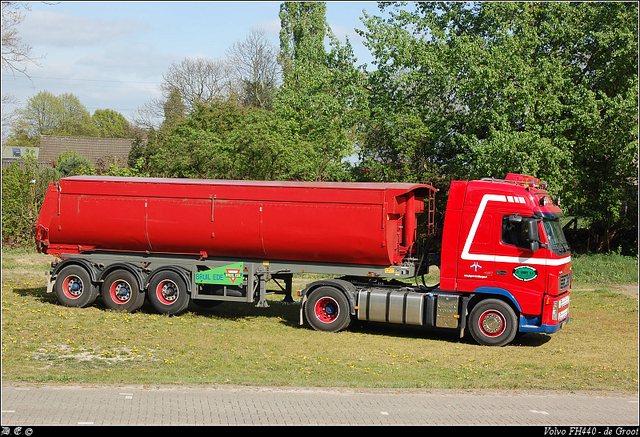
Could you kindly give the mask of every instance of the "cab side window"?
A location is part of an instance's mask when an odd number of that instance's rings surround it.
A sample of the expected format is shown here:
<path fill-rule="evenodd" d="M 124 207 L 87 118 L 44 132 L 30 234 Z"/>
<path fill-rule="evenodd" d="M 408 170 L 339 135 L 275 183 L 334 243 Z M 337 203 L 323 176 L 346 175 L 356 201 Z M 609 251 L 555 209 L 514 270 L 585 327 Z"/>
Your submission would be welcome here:
<path fill-rule="evenodd" d="M 508 219 L 511 216 L 504 216 L 502 220 L 502 241 L 504 244 L 513 245 L 518 247 L 527 248 L 529 247 L 528 234 L 527 226 L 522 222 L 514 223 Z"/>

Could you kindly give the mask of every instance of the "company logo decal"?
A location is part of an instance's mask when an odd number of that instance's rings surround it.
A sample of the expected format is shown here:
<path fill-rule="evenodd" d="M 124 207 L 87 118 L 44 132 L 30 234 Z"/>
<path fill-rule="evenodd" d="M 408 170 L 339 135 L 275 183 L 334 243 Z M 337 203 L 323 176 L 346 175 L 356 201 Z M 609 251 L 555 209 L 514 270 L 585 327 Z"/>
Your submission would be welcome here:
<path fill-rule="evenodd" d="M 244 269 L 243 263 L 237 263 L 229 265 L 198 272 L 195 275 L 195 282 L 199 284 L 210 284 L 229 285 L 233 285 L 237 282 L 241 283 Z"/>
<path fill-rule="evenodd" d="M 225 276 L 230 279 L 232 283 L 235 283 L 235 280 L 242 277 L 241 270 L 239 269 L 226 269 L 226 273 Z"/>
<path fill-rule="evenodd" d="M 530 266 L 519 266 L 513 269 L 513 275 L 516 279 L 527 282 L 534 280 L 539 275 L 536 269 Z"/>

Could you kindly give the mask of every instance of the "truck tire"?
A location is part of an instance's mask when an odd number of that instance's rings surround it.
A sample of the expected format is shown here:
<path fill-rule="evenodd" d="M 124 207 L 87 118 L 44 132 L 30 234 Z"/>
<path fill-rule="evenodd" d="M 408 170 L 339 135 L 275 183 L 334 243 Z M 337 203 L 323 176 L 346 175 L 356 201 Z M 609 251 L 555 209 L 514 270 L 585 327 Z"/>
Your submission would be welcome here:
<path fill-rule="evenodd" d="M 306 319 L 314 330 L 333 332 L 338 332 L 348 327 L 351 321 L 351 317 L 347 298 L 341 291 L 332 287 L 322 286 L 311 292 L 306 303 L 305 310 Z"/>
<path fill-rule="evenodd" d="M 122 269 L 118 269 L 107 275 L 101 288 L 103 301 L 108 308 L 118 311 L 127 312 L 132 312 L 140 308 L 144 302 L 144 294 L 140 289 L 136 277 L 129 271 Z"/>
<path fill-rule="evenodd" d="M 55 284 L 55 292 L 58 302 L 66 306 L 83 308 L 91 305 L 97 297 L 98 291 L 92 282 L 89 273 L 82 267 L 75 265 L 71 265 L 61 269 L 57 276 Z"/>
<path fill-rule="evenodd" d="M 515 337 L 518 331 L 518 327 L 516 315 L 512 308 L 508 304 L 501 300 L 497 299 L 487 299 L 477 303 L 471 311 L 469 318 L 469 329 L 472 336 L 480 345 L 497 346 L 503 346 L 511 342 Z"/>
<path fill-rule="evenodd" d="M 167 271 L 155 275 L 149 284 L 148 291 L 148 299 L 154 309 L 160 313 L 174 315 L 181 313 L 187 308 L 190 300 L 186 284 L 182 278 L 178 273 L 171 271 Z"/>

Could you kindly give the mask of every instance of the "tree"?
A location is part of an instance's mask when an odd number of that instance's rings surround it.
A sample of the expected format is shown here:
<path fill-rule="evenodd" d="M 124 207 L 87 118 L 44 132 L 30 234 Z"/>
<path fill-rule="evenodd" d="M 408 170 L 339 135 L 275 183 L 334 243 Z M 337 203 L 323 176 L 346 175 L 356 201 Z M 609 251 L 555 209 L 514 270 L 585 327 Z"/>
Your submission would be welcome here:
<path fill-rule="evenodd" d="M 234 80 L 239 88 L 239 101 L 244 106 L 254 106 L 259 108 L 270 109 L 272 106 L 280 75 L 280 70 L 277 61 L 277 53 L 275 48 L 266 37 L 264 30 L 251 30 L 249 36 L 243 41 L 234 42 L 227 52 L 230 64 L 235 74 Z"/>
<path fill-rule="evenodd" d="M 15 162 L 9 167 L 2 167 L 2 246 L 33 246 L 35 239 L 35 224 L 42 204 L 50 182 L 57 182 L 60 176 L 56 169 L 48 168 L 41 170 L 38 165 L 36 157 L 31 153 L 26 156 L 22 157 L 24 170 Z"/>
<path fill-rule="evenodd" d="M 197 105 L 195 110 L 166 134 L 166 139 L 148 152 L 149 172 L 153 176 L 175 177 L 237 179 L 294 180 L 305 180 L 310 173 L 307 145 L 298 142 L 290 135 L 285 124 L 280 121 L 274 112 L 252 107 L 240 107 L 230 102 L 215 102 L 209 105 Z"/>
<path fill-rule="evenodd" d="M 441 176 L 468 178 L 483 176 L 503 177 L 508 172 L 533 173 L 549 182 L 550 188 L 564 198 L 566 210 L 589 218 L 604 230 L 603 240 L 609 241 L 627 185 L 637 183 L 637 5 L 633 3 L 491 3 L 440 3 L 381 4 L 380 9 L 389 11 L 389 19 L 364 14 L 365 30 L 360 32 L 374 56 L 377 70 L 370 75 L 372 121 L 368 133 L 369 142 L 362 154 L 363 165 L 376 171 L 379 177 L 414 177 L 421 181 Z M 382 167 L 392 174 L 382 175 Z M 396 163 L 389 170 L 386 163 Z"/>
<path fill-rule="evenodd" d="M 13 131 L 8 142 L 37 146 L 41 135 L 83 136 L 98 137 L 98 128 L 92 123 L 90 114 L 75 95 L 67 93 L 56 96 L 47 91 L 42 91 L 28 99 L 25 107 L 16 111 L 16 116 L 13 122 Z"/>
<path fill-rule="evenodd" d="M 319 63 L 323 62 L 326 55 L 324 44 L 325 37 L 331 32 L 326 20 L 326 4 L 322 2 L 283 2 L 280 7 L 281 28 L 280 33 L 280 54 L 278 58 L 282 68 L 285 81 L 293 72 L 296 60 L 314 61 Z"/>
<path fill-rule="evenodd" d="M 123 115 L 116 111 L 108 109 L 97 109 L 91 116 L 91 123 L 96 126 L 99 137 L 106 138 L 126 138 L 129 134 L 129 123 Z"/>
<path fill-rule="evenodd" d="M 231 68 L 225 61 L 203 57 L 194 59 L 186 58 L 179 63 L 172 62 L 167 72 L 163 74 L 163 82 L 158 86 L 162 94 L 162 98 L 152 98 L 137 109 L 132 118 L 133 123 L 138 127 L 145 129 L 153 128 L 158 130 L 164 122 L 167 105 L 175 108 L 179 97 L 185 114 L 194 110 L 196 105 L 209 104 L 217 100 L 230 98 L 234 88 L 231 78 Z"/>
<path fill-rule="evenodd" d="M 171 90 L 167 99 L 163 106 L 164 120 L 159 132 L 163 133 L 170 130 L 180 122 L 186 118 L 187 112 L 187 107 L 182 99 L 180 90 L 176 88 Z"/>
<path fill-rule="evenodd" d="M 28 4 L 21 2 L 17 2 L 3 1 L 1 6 L 2 24 L 2 70 L 13 73 L 17 72 L 28 76 L 26 72 L 28 63 L 32 63 L 38 65 L 36 58 L 32 57 L 32 47 L 25 43 L 18 34 L 17 26 L 24 20 L 25 16 L 21 13 L 21 8 L 30 11 Z"/>
<path fill-rule="evenodd" d="M 358 128 L 366 118 L 366 103 L 363 73 L 355 67 L 355 59 L 349 40 L 343 46 L 331 32 L 325 17 L 326 4 L 313 2 L 288 2 L 282 4 L 280 13 L 282 30 L 280 34 L 281 44 L 280 60 L 283 70 L 283 85 L 279 91 L 273 108 L 297 140 L 312 147 L 313 173 L 308 176 L 312 180 L 334 180 L 347 178 L 345 159 L 352 155 L 358 142 Z M 326 36 L 329 40 L 331 51 L 327 53 L 323 42 Z"/>
<path fill-rule="evenodd" d="M 83 156 L 74 150 L 66 150 L 61 153 L 57 161 L 55 169 L 57 170 L 61 177 L 64 177 L 76 175 L 91 175 L 95 174 L 95 170 L 89 159 Z"/>
<path fill-rule="evenodd" d="M 172 62 L 167 73 L 163 73 L 163 81 L 160 86 L 163 95 L 167 100 L 174 90 L 178 90 L 183 101 L 189 111 L 193 110 L 196 104 L 207 104 L 224 97 L 228 96 L 229 82 L 229 67 L 221 60 L 200 57 L 195 59 L 186 58 L 179 63 Z"/>

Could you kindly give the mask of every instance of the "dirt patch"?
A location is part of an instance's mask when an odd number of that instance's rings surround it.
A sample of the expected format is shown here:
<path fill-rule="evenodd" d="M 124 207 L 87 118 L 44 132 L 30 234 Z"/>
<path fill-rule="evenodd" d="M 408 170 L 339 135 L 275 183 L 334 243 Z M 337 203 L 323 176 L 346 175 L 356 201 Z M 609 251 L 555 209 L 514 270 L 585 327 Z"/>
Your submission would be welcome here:
<path fill-rule="evenodd" d="M 639 289 L 638 284 L 633 284 L 629 285 L 619 285 L 614 287 L 616 291 L 629 296 L 633 297 L 637 299 L 639 295 Z"/>

